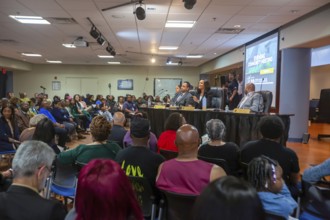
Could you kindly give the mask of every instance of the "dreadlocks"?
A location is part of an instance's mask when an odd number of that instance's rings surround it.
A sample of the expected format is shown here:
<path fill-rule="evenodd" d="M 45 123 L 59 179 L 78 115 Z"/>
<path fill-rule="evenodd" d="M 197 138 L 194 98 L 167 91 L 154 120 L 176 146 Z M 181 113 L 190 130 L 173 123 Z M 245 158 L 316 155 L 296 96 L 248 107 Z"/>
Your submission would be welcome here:
<path fill-rule="evenodd" d="M 258 191 L 266 191 L 268 187 L 269 183 L 267 182 L 270 180 L 274 182 L 275 181 L 276 183 L 276 174 L 275 170 L 278 165 L 278 162 L 270 158 L 263 155 L 260 157 L 255 158 L 249 163 L 248 167 L 247 176 L 248 176 L 248 180 L 257 190 Z"/>

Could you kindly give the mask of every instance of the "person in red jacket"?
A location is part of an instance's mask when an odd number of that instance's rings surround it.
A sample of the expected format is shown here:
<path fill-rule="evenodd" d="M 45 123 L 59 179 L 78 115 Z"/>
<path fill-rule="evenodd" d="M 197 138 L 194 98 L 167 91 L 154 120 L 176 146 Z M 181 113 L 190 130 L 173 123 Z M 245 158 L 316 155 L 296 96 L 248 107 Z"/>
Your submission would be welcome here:
<path fill-rule="evenodd" d="M 177 112 L 173 112 L 175 113 L 170 114 L 165 123 L 165 131 L 161 133 L 159 137 L 157 145 L 158 145 L 158 152 L 160 149 L 165 150 L 178 152 L 177 146 L 175 145 L 176 133 L 177 129 L 181 127 L 184 124 L 186 124 L 186 121 L 183 115 Z"/>

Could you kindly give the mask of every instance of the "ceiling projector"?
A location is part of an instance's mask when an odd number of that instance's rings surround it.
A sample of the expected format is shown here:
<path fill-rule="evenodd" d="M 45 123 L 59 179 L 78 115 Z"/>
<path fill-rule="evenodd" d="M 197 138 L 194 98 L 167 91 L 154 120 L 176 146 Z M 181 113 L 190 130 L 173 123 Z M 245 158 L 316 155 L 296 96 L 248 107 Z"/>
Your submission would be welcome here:
<path fill-rule="evenodd" d="M 89 43 L 87 41 L 83 40 L 83 37 L 78 37 L 74 42 L 73 40 L 73 45 L 76 47 L 88 47 L 89 45 Z"/>

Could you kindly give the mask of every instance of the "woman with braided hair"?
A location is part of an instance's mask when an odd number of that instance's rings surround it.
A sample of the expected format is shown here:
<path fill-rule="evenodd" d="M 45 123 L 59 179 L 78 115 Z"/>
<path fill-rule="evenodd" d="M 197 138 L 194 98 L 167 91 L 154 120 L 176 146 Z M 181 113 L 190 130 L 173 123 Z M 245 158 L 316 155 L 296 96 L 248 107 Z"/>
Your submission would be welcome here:
<path fill-rule="evenodd" d="M 296 201 L 292 198 L 290 192 L 284 182 L 282 178 L 283 171 L 281 167 L 278 162 L 266 156 L 262 155 L 261 157 L 254 158 L 249 164 L 247 173 L 250 184 L 255 187 L 262 202 L 265 212 L 268 213 L 278 215 L 288 219 L 290 214 L 292 214 L 297 205 Z"/>
<path fill-rule="evenodd" d="M 72 164 L 76 162 L 82 163 L 84 164 L 89 162 L 90 160 L 98 158 L 103 158 L 114 159 L 118 153 L 121 149 L 119 145 L 113 142 L 107 142 L 110 132 L 112 125 L 102 116 L 97 116 L 93 118 L 93 119 L 90 125 L 91 134 L 92 136 L 93 142 L 89 144 L 82 144 L 73 149 L 63 152 L 61 152 L 58 156 L 59 161 L 64 164 Z"/>

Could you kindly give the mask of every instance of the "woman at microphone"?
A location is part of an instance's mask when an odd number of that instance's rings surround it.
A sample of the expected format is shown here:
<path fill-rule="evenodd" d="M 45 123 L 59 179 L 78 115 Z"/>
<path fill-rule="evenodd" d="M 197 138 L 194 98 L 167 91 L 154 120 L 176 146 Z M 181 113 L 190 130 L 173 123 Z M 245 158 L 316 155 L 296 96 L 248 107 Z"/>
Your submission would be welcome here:
<path fill-rule="evenodd" d="M 202 101 L 205 96 L 206 102 L 206 108 L 211 108 L 212 104 L 212 96 L 213 96 L 210 89 L 210 85 L 208 81 L 204 80 L 200 80 L 197 88 L 197 92 L 193 97 L 195 109 L 202 109 L 203 105 L 203 103 Z"/>

